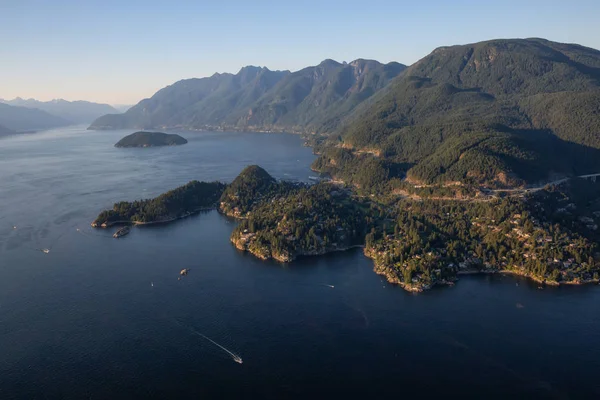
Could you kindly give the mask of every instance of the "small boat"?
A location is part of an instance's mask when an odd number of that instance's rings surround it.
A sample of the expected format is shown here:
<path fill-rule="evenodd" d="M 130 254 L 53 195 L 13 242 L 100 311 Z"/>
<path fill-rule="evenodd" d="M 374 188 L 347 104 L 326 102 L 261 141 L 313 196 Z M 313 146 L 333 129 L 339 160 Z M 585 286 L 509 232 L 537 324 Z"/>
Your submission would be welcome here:
<path fill-rule="evenodd" d="M 126 226 L 122 228 L 121 228 L 114 233 L 113 236 L 114 238 L 118 238 L 127 235 L 130 231 L 130 227 Z"/>
<path fill-rule="evenodd" d="M 185 268 L 180 271 L 180 276 L 186 276 L 190 270 L 189 268 Z"/>
<path fill-rule="evenodd" d="M 50 249 L 42 249 L 42 253 L 43 252 L 47 254 L 50 252 Z"/>

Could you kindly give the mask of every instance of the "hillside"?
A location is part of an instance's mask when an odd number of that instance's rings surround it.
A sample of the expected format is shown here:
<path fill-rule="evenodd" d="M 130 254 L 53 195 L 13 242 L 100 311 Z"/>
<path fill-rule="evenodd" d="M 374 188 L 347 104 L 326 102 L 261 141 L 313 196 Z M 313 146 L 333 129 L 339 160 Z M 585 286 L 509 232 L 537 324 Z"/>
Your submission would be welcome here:
<path fill-rule="evenodd" d="M 12 134 L 16 133 L 15 132 L 1 125 L 0 126 L 0 136 L 8 135 Z"/>
<path fill-rule="evenodd" d="M 26 99 L 16 98 L 12 100 L 4 100 L 3 102 L 10 105 L 39 109 L 53 115 L 74 123 L 90 123 L 100 116 L 111 113 L 116 113 L 119 111 L 107 104 L 102 104 L 85 101 L 68 101 L 61 99 L 57 99 L 45 102 L 40 101 L 33 99 Z"/>
<path fill-rule="evenodd" d="M 358 105 L 384 87 L 404 70 L 404 66 L 398 63 L 382 64 L 376 61 L 359 59 L 348 64 L 341 64 L 332 60 L 326 60 L 317 66 L 306 68 L 285 77 L 275 87 L 259 100 L 255 105 L 236 121 L 237 126 L 258 129 L 305 131 L 326 131 L 332 129 Z"/>
<path fill-rule="evenodd" d="M 172 127 L 195 129 L 216 129 L 298 131 L 304 132 L 316 130 L 331 131 L 359 104 L 370 97 L 402 72 L 405 67 L 397 63 L 383 64 L 368 60 L 357 60 L 348 64 L 327 60 L 317 66 L 309 67 L 293 73 L 286 71 L 271 71 L 266 68 L 250 67 L 242 68 L 238 74 L 216 74 L 208 78 L 182 80 L 161 90 L 151 98 L 144 100 L 121 115 L 106 115 L 93 122 L 89 129 L 143 128 L 141 129 Z"/>
<path fill-rule="evenodd" d="M 24 107 L 13 106 L 1 103 L 0 104 L 0 125 L 17 132 L 24 132 L 40 130 L 54 128 L 71 124 L 71 122 L 38 109 L 32 109 Z"/>
<path fill-rule="evenodd" d="M 110 129 L 133 128 L 145 129 L 169 127 L 200 128 L 211 125 L 216 126 L 222 123 L 225 117 L 238 108 L 246 108 L 275 85 L 289 71 L 271 71 L 266 68 L 252 67 L 245 67 L 240 70 L 238 74 L 216 74 L 206 78 L 181 80 L 160 90 L 149 99 L 145 99 L 121 115 L 106 115 L 99 118 L 92 123 L 89 129 Z"/>
<path fill-rule="evenodd" d="M 139 131 L 131 134 L 123 138 L 116 143 L 115 147 L 121 148 L 138 147 L 150 147 L 169 146 L 182 145 L 188 143 L 186 139 L 176 134 L 168 134 L 160 132 L 149 132 Z"/>
<path fill-rule="evenodd" d="M 517 39 L 513 40 L 496 40 L 468 45 L 439 48 L 413 65 L 391 83 L 382 95 L 354 116 L 334 135 L 314 167 L 356 183 L 357 173 L 365 186 L 380 184 L 394 177 L 408 177 L 409 181 L 428 184 L 455 181 L 494 186 L 512 186 L 547 180 L 550 176 L 576 175 L 600 171 L 600 52 L 583 46 L 555 43 L 540 39 Z"/>
<path fill-rule="evenodd" d="M 260 198 L 271 190 L 276 184 L 276 180 L 262 168 L 256 165 L 252 165 L 245 168 L 224 191 L 220 200 L 220 210 L 227 215 L 236 216 L 244 215 L 251 207 L 255 199 Z"/>

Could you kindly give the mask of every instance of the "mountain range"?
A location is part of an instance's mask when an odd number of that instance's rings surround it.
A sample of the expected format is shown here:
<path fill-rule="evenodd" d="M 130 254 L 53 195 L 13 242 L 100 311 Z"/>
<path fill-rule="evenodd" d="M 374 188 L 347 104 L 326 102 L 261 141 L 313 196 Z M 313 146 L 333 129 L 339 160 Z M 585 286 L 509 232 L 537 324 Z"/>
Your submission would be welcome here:
<path fill-rule="evenodd" d="M 352 111 L 359 104 L 384 87 L 405 69 L 404 65 L 396 63 L 382 64 L 376 61 L 359 59 L 350 63 L 339 63 L 332 60 L 326 60 L 316 66 L 308 67 L 296 72 L 282 71 L 272 71 L 264 67 L 245 66 L 236 74 L 216 74 L 206 78 L 182 80 L 162 89 L 150 98 L 142 101 L 121 115 L 106 115 L 93 122 L 89 129 L 116 129 L 125 128 L 148 129 L 182 128 L 189 129 L 225 129 L 306 132 L 337 127 Z"/>
<path fill-rule="evenodd" d="M 223 73 L 204 78 L 182 80 L 164 88 L 121 114 L 107 114 L 96 119 L 88 129 L 168 129 L 264 131 L 283 131 L 308 134 L 317 133 L 321 140 L 315 150 L 320 156 L 312 167 L 363 187 L 379 186 L 395 179 L 422 185 L 457 183 L 482 184 L 498 187 L 539 183 L 554 178 L 600 171 L 600 52 L 594 49 L 535 38 L 525 39 L 500 39 L 464 45 L 441 47 L 409 67 L 394 62 L 385 64 L 376 61 L 359 59 L 349 63 L 328 60 L 295 72 L 270 70 L 264 67 L 245 66 L 237 74 Z M 17 129 L 0 118 L 0 123 L 10 129 Z"/>
<path fill-rule="evenodd" d="M 216 74 L 207 78 L 182 80 L 157 92 L 120 115 L 106 115 L 93 122 L 89 129 L 140 128 L 227 129 L 261 131 L 283 131 L 327 135 L 328 139 L 315 150 L 322 155 L 312 167 L 361 186 L 375 186 L 394 178 L 404 178 L 415 184 L 440 184 L 451 182 L 509 186 L 545 181 L 552 177 L 568 176 L 600 171 L 600 51 L 586 47 L 532 38 L 528 39 L 503 39 L 439 48 L 409 67 L 396 63 L 383 64 L 376 61 L 358 59 L 350 63 L 341 63 L 331 60 L 295 72 L 270 70 L 258 67 L 244 67 L 236 74 Z"/>
<path fill-rule="evenodd" d="M 49 129 L 72 124 L 71 122 L 59 117 L 38 109 L 17 106 L 13 106 L 0 102 L 0 125 L 5 128 L 5 134 L 23 132 L 28 132 L 45 129 Z"/>
<path fill-rule="evenodd" d="M 115 108 L 107 104 L 102 104 L 85 101 L 69 101 L 61 99 L 56 99 L 44 102 L 33 99 L 23 99 L 18 97 L 12 100 L 0 100 L 2 102 L 9 105 L 38 109 L 61 118 L 74 124 L 89 123 L 93 121 L 100 116 L 110 113 L 119 113 Z"/>

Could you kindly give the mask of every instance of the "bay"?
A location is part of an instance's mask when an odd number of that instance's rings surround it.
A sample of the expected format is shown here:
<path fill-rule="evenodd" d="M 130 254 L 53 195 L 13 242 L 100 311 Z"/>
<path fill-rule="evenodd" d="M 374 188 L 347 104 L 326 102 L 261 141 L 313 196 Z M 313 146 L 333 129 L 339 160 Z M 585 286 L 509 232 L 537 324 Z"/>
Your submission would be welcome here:
<path fill-rule="evenodd" d="M 129 235 L 116 241 L 110 237 L 111 231 L 90 229 L 89 224 L 97 214 L 117 201 L 152 197 L 194 179 L 230 181 L 247 165 L 258 164 L 278 179 L 308 180 L 313 155 L 298 136 L 282 134 L 203 132 L 178 132 L 190 142 L 183 146 L 141 149 L 116 149 L 112 145 L 132 131 L 86 131 L 84 127 L 72 127 L 0 139 L 0 399 L 45 398 L 193 398 L 258 397 L 262 398 L 351 397 L 446 396 L 472 398 L 597 398 L 600 394 L 600 288 L 593 286 L 538 289 L 537 284 L 507 276 L 463 276 L 456 286 L 414 295 L 390 285 L 372 271 L 372 262 L 356 250 L 314 258 L 304 258 L 288 265 L 260 261 L 235 249 L 228 240 L 235 223 L 212 210 L 168 225 L 135 227 Z M 204 338 L 202 334 L 244 359 L 242 364 L 235 363 L 230 354 Z M 178 281 L 181 268 L 191 268 L 189 275 Z"/>

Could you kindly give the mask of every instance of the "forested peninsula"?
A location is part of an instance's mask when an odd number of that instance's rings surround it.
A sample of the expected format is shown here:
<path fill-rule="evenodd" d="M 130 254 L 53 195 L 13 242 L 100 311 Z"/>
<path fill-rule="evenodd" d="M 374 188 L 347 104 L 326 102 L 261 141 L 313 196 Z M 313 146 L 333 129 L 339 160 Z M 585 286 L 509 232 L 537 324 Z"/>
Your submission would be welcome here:
<path fill-rule="evenodd" d="M 259 258 L 290 262 L 300 256 L 318 255 L 359 246 L 364 247 L 364 253 L 374 261 L 374 269 L 389 281 L 411 291 L 422 291 L 440 284 L 453 284 L 461 273 L 494 272 L 519 274 L 549 285 L 598 282 L 600 270 L 598 222 L 600 218 L 600 183 L 578 179 L 547 187 L 533 193 L 512 197 L 493 196 L 483 201 L 471 201 L 424 199 L 417 201 L 396 196 L 364 196 L 343 183 L 322 182 L 312 185 L 277 181 L 259 166 L 249 166 L 230 185 L 195 181 L 150 200 L 116 203 L 112 210 L 103 211 L 92 225 L 100 228 L 123 222 L 140 223 L 164 222 L 187 216 L 201 209 L 218 208 L 220 212 L 238 219 L 239 223 L 232 233 L 230 240 L 240 250 L 248 251 Z"/>
<path fill-rule="evenodd" d="M 226 185 L 219 182 L 204 182 L 192 181 L 184 185 L 152 199 L 139 200 L 131 202 L 123 201 L 114 204 L 113 209 L 102 211 L 95 220 L 91 223 L 92 227 L 109 227 L 116 224 L 125 224 L 129 223 L 138 224 L 161 223 L 168 222 L 191 215 L 199 211 L 214 208 Z"/>

